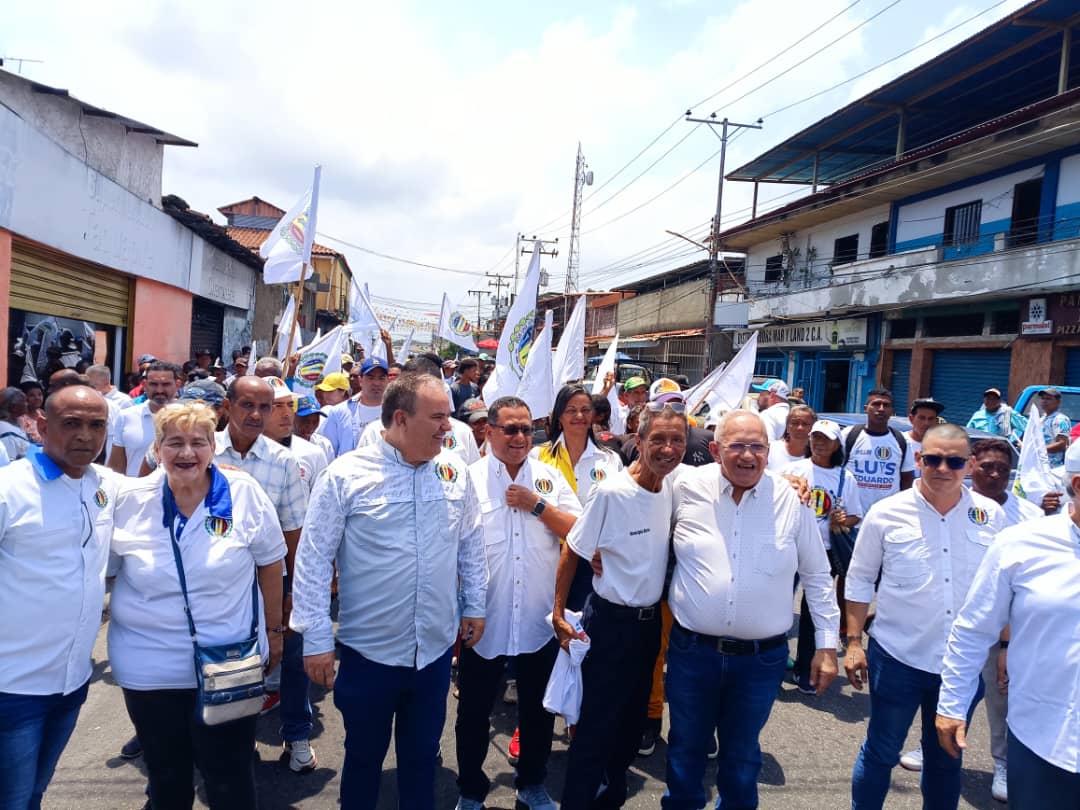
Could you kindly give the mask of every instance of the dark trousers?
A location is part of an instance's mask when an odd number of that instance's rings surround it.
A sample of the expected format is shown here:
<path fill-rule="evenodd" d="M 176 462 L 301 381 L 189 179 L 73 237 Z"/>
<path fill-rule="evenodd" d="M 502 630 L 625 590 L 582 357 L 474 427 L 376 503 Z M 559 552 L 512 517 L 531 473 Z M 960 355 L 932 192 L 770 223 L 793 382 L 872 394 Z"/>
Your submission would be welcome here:
<path fill-rule="evenodd" d="M 340 648 L 340 665 L 334 688 L 334 701 L 342 715 L 346 732 L 344 764 L 341 775 L 341 807 L 345 810 L 373 810 L 377 805 L 383 763 L 389 744 L 392 728 L 395 736 L 399 807 L 409 810 L 424 810 L 435 806 L 435 779 L 439 742 L 445 720 L 447 692 L 449 688 L 452 648 L 425 668 L 382 665 L 371 660 L 343 644 Z"/>
<path fill-rule="evenodd" d="M 490 781 L 482 769 L 489 745 L 490 717 L 506 662 L 511 661 L 516 669 L 518 696 L 517 713 L 520 732 L 521 754 L 517 767 L 515 786 L 520 788 L 543 784 L 547 773 L 547 762 L 551 752 L 554 716 L 543 708 L 543 696 L 559 649 L 557 640 L 553 638 L 537 652 L 485 659 L 470 649 L 463 649 L 459 658 L 458 682 L 459 698 L 455 725 L 459 788 L 461 796 L 483 802 L 490 789 Z"/>
<path fill-rule="evenodd" d="M 194 798 L 193 765 L 198 767 L 202 775 L 211 810 L 252 810 L 257 807 L 254 773 L 254 755 L 256 715 L 215 726 L 207 726 L 197 721 L 195 713 L 196 689 L 138 691 L 124 688 L 123 692 L 127 710 L 141 744 L 149 778 L 149 793 L 154 810 L 191 810 Z"/>
<path fill-rule="evenodd" d="M 801 601 L 797 647 L 794 670 L 796 675 L 809 679 L 813 658 L 816 653 L 815 628 L 805 595 Z"/>
<path fill-rule="evenodd" d="M 636 756 L 645 722 L 654 664 L 659 650 L 661 628 L 660 607 L 655 605 L 649 618 L 641 620 L 637 610 L 614 605 L 593 593 L 587 600 L 583 616 L 583 627 L 590 640 L 590 649 L 582 664 L 583 693 L 580 717 L 570 749 L 561 808 L 567 810 L 595 807 L 621 807 L 626 798 L 626 771 Z M 598 799 L 597 789 L 606 781 L 607 787 Z"/>
<path fill-rule="evenodd" d="M 1008 781 L 1009 809 L 1014 810 L 1046 810 L 1051 807 L 1057 810 L 1080 810 L 1080 773 L 1067 771 L 1047 761 L 1029 749 L 1014 736 L 1010 730 L 1008 734 Z"/>

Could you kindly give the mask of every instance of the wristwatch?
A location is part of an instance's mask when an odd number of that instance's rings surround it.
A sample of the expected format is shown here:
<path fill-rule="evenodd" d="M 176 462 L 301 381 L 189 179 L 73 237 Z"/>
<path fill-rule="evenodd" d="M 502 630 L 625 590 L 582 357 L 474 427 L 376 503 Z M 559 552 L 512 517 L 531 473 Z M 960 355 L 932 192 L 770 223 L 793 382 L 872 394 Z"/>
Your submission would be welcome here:
<path fill-rule="evenodd" d="M 546 501 L 541 497 L 531 511 L 531 515 L 538 517 L 542 515 L 547 506 Z"/>

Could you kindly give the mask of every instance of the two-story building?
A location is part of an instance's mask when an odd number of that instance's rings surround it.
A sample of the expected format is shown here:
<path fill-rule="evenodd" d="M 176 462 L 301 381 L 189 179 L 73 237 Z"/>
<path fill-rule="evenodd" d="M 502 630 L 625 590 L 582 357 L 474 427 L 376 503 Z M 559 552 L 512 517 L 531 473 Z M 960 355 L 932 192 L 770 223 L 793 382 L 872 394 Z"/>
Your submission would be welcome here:
<path fill-rule="evenodd" d="M 760 329 L 757 371 L 805 388 L 808 403 L 821 410 L 860 410 L 866 391 L 876 383 L 893 389 L 901 414 L 914 397 L 932 395 L 946 405 L 945 417 L 964 422 L 980 404 L 983 390 L 995 385 L 1015 397 L 1026 384 L 1080 383 L 1080 197 L 1080 60 L 1069 60 L 1080 36 L 1080 13 L 1074 0 L 1036 0 L 934 59 L 817 122 L 726 176 L 731 181 L 808 184 L 811 194 L 721 233 L 722 248 L 746 254 L 750 327 Z"/>

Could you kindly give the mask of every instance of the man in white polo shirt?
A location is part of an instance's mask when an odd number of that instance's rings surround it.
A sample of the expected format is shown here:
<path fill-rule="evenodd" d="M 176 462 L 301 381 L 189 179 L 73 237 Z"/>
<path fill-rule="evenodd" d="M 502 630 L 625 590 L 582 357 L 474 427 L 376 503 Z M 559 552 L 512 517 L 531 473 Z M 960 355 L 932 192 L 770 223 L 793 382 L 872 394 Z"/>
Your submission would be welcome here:
<path fill-rule="evenodd" d="M 567 539 L 558 568 L 553 616 L 553 623 L 561 645 L 568 646 L 571 639 L 589 637 L 590 649 L 582 664 L 583 688 L 580 717 L 571 743 L 561 807 L 565 810 L 580 810 L 600 806 L 618 808 L 626 801 L 626 771 L 635 758 L 645 722 L 653 668 L 660 644 L 661 622 L 660 602 L 668 560 L 672 499 L 671 484 L 664 479 L 682 462 L 687 440 L 687 422 L 681 403 L 664 402 L 647 404 L 640 417 L 637 432 L 640 456 L 633 464 L 597 484 Z M 582 616 L 583 634 L 576 633 L 565 618 L 565 607 L 579 558 L 590 562 L 598 551 L 603 558 L 603 575 L 596 576 Z"/>
<path fill-rule="evenodd" d="M 479 498 L 488 571 L 485 633 L 475 647 L 462 649 L 459 656 L 459 701 L 455 726 L 460 810 L 480 810 L 491 785 L 482 768 L 490 743 L 490 716 L 508 659 L 514 662 L 518 694 L 517 712 L 522 750 L 515 777 L 517 800 L 533 810 L 555 810 L 544 784 L 551 747 L 554 716 L 543 708 L 543 697 L 559 647 L 548 617 L 554 600 L 556 571 L 560 553 L 560 539 L 568 534 L 581 510 L 577 497 L 556 469 L 529 457 L 532 441 L 532 416 L 527 404 L 516 397 L 503 397 L 491 403 L 486 431 L 489 454 L 468 467 Z"/>
<path fill-rule="evenodd" d="M 787 418 L 790 412 L 790 405 L 788 399 L 790 395 L 790 389 L 786 382 L 772 377 L 760 385 L 756 385 L 751 388 L 759 392 L 757 400 L 759 415 L 765 425 L 770 441 L 777 441 L 783 438 L 786 428 Z"/>
<path fill-rule="evenodd" d="M 40 425 L 44 446 L 0 470 L 0 613 L 4 618 L 0 625 L 0 808 L 37 807 L 76 723 L 92 674 L 91 653 L 100 623 L 118 477 L 105 468 L 90 464 L 104 445 L 109 415 L 104 398 L 88 385 L 72 385 L 53 393 L 45 403 L 46 418 Z"/>
<path fill-rule="evenodd" d="M 181 382 L 181 369 L 176 365 L 160 361 L 155 361 L 148 366 L 145 376 L 144 387 L 147 398 L 146 402 L 123 410 L 116 419 L 112 450 L 107 465 L 116 472 L 131 477 L 138 477 L 143 460 L 154 439 L 153 414 L 176 398 Z"/>
<path fill-rule="evenodd" d="M 852 785 L 852 810 L 880 810 L 889 789 L 892 768 L 897 764 L 914 715 L 921 709 L 923 761 L 921 787 L 925 807 L 957 808 L 961 789 L 961 765 L 938 746 L 934 723 L 947 637 L 980 562 L 994 535 L 1006 526 L 1005 513 L 996 502 L 964 488 L 963 480 L 971 465 L 967 432 L 955 424 L 933 426 L 924 434 L 918 461 L 921 475 L 913 488 L 879 501 L 864 518 L 846 578 L 848 647 L 844 667 L 855 690 L 869 684 L 871 712 L 867 735 L 854 766 Z M 876 587 L 877 609 L 868 650 L 863 651 L 862 632 Z"/>
<path fill-rule="evenodd" d="M 707 800 L 702 781 L 715 730 L 720 728 L 717 782 L 722 807 L 757 808 L 757 778 L 761 765 L 759 735 L 767 720 L 786 668 L 791 611 L 792 583 L 798 572 L 813 620 L 816 650 L 811 663 L 810 682 L 820 696 L 835 677 L 838 613 L 828 561 L 813 511 L 803 506 L 791 484 L 766 469 L 770 444 L 760 415 L 736 409 L 720 417 L 710 450 L 718 463 L 681 472 L 675 488 L 674 572 L 668 599 L 674 620 L 669 642 L 667 694 L 671 723 L 667 772 L 668 794 L 660 801 L 664 810 L 702 808 Z"/>

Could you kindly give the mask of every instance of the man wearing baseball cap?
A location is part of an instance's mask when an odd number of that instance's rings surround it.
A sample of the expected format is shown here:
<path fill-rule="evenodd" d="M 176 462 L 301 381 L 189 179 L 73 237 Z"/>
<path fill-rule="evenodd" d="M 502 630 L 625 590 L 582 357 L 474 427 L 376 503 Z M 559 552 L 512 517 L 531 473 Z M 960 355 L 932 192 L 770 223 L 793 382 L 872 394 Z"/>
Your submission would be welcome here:
<path fill-rule="evenodd" d="M 1040 403 L 1044 418 L 1043 433 L 1050 465 L 1053 468 L 1061 468 L 1064 464 L 1065 450 L 1069 447 L 1072 424 L 1068 416 L 1060 411 L 1061 393 L 1057 387 L 1048 387 L 1039 392 Z"/>
<path fill-rule="evenodd" d="M 649 384 L 642 376 L 632 376 L 623 383 L 618 393 L 619 407 L 611 413 L 610 430 L 613 434 L 620 435 L 625 433 L 630 410 L 636 406 L 645 404 L 649 398 Z"/>
<path fill-rule="evenodd" d="M 909 410 L 909 416 L 912 426 L 910 430 L 904 432 L 910 452 L 921 452 L 923 434 L 930 428 L 939 422 L 938 418 L 945 408 L 943 404 L 930 397 L 924 397 L 913 400 Z"/>
<path fill-rule="evenodd" d="M 788 399 L 790 395 L 790 389 L 787 383 L 777 378 L 771 378 L 758 385 L 751 386 L 752 390 L 758 391 L 758 411 L 765 425 L 770 441 L 775 441 L 782 438 L 786 429 L 787 418 L 790 410 Z"/>
<path fill-rule="evenodd" d="M 387 361 L 377 356 L 370 356 L 363 361 L 360 371 L 361 377 L 359 394 L 329 408 L 326 413 L 326 418 L 318 431 L 329 439 L 337 457 L 356 448 L 361 434 L 368 424 L 381 420 L 383 395 L 387 385 L 388 366 Z"/>
<path fill-rule="evenodd" d="M 1000 388 L 990 387 L 985 390 L 983 397 L 983 405 L 977 409 L 968 421 L 967 427 L 984 431 L 1004 438 L 1016 445 L 1021 439 L 1027 423 L 1027 419 L 1004 402 Z"/>
<path fill-rule="evenodd" d="M 333 461 L 335 457 L 332 445 L 327 437 L 317 432 L 322 420 L 326 415 L 324 411 L 320 409 L 319 404 L 313 397 L 305 396 L 297 400 L 294 421 L 294 434 L 308 441 L 322 449 L 328 461 Z"/>
<path fill-rule="evenodd" d="M 334 372 L 325 376 L 315 387 L 315 398 L 321 406 L 330 407 L 339 404 L 349 398 L 351 390 L 350 381 L 348 375 L 342 372 Z"/>

